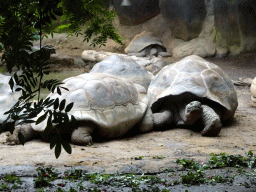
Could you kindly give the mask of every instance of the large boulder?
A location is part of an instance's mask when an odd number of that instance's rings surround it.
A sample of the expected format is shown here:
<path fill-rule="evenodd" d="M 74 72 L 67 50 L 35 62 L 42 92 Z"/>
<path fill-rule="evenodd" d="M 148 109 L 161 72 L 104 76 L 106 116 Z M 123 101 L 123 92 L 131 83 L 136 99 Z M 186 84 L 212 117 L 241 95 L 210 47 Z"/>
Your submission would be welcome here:
<path fill-rule="evenodd" d="M 220 58 L 224 57 L 228 54 L 229 50 L 225 47 L 221 47 L 221 46 L 215 43 L 216 35 L 216 31 L 214 25 L 214 21 L 213 4 L 214 0 L 206 0 L 205 3 L 207 12 L 205 20 L 203 24 L 202 30 L 198 38 L 195 38 L 189 41 L 185 42 L 186 41 L 181 41 L 176 45 L 172 51 L 173 56 L 176 57 L 184 57 L 192 55 L 196 55 L 202 57 L 210 57 L 214 56 Z"/>
<path fill-rule="evenodd" d="M 202 26 L 205 19 L 206 13 L 206 8 L 204 0 L 184 0 L 182 1 L 178 0 L 161 0 L 159 4 L 160 10 L 161 13 L 167 22 L 171 30 L 174 37 L 176 38 L 180 38 L 187 41 L 188 40 L 198 37 L 202 29 Z"/>
<path fill-rule="evenodd" d="M 255 50 L 256 46 L 256 0 L 236 0 L 232 1 L 224 0 L 215 0 L 214 3 L 215 27 L 217 32 L 217 36 L 216 40 L 219 45 L 230 48 L 231 54 L 237 54 L 242 52 Z"/>
<path fill-rule="evenodd" d="M 157 15 L 158 15 L 160 11 L 159 8 L 159 0 L 130 0 L 131 4 L 131 6 L 121 6 L 122 2 L 122 0 L 113 0 L 113 5 L 117 13 L 121 24 L 126 25 L 137 25 L 145 22 Z"/>

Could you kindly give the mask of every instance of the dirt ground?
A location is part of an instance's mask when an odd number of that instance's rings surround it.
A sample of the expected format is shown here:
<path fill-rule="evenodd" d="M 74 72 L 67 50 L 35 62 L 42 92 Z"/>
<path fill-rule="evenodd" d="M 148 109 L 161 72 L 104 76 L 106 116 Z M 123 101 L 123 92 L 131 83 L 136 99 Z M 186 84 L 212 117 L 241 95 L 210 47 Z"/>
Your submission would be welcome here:
<path fill-rule="evenodd" d="M 96 142 L 91 146 L 78 146 L 72 145 L 72 154 L 70 155 L 63 150 L 59 158 L 55 159 L 54 150 L 50 150 L 49 144 L 38 139 L 27 142 L 24 146 L 20 145 L 13 146 L 9 145 L 5 142 L 5 133 L 0 134 L 0 165 L 4 166 L 9 165 L 53 166 L 58 167 L 85 166 L 91 171 L 100 171 L 105 170 L 106 172 L 113 173 L 117 171 L 122 172 L 159 172 L 166 168 L 172 168 L 178 165 L 172 161 L 179 158 L 194 159 L 198 161 L 203 161 L 209 158 L 209 153 L 218 153 L 225 152 L 229 154 L 239 154 L 243 155 L 250 150 L 256 154 L 256 131 L 255 127 L 256 117 L 256 108 L 251 107 L 250 90 L 248 86 L 236 86 L 239 104 L 232 122 L 225 126 L 217 137 L 202 137 L 200 133 L 188 129 L 174 128 L 164 131 L 157 131 L 109 141 L 100 142 Z M 216 59 L 212 58 L 206 59 L 218 65 L 234 80 L 240 77 L 246 78 L 247 77 L 254 78 L 256 73 L 256 58 L 254 53 L 249 53 L 243 55 L 230 57 L 223 59 Z M 180 59 L 174 58 L 165 59 L 168 63 L 172 63 Z M 135 160 L 140 156 L 144 156 L 142 160 Z M 160 159 L 153 157 L 160 157 L 164 157 Z"/>

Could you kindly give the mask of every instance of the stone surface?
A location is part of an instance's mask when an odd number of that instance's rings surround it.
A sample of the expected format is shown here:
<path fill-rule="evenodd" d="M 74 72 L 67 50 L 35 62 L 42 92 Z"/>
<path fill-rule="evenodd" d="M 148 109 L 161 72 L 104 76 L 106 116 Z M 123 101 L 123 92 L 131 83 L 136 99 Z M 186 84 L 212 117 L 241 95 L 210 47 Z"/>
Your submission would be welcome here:
<path fill-rule="evenodd" d="M 158 3 L 159 5 L 159 0 L 130 0 L 131 4 L 131 6 L 121 6 L 122 0 L 113 0 L 113 5 L 117 13 L 121 24 L 126 25 L 135 25 L 143 23 L 150 19 L 159 14 L 159 8 Z"/>
<path fill-rule="evenodd" d="M 202 26 L 205 19 L 206 13 L 206 9 L 204 0 L 182 0 L 184 1 L 176 0 L 163 0 L 159 2 L 160 11 L 161 13 L 167 22 L 171 30 L 172 34 L 175 38 L 180 38 L 184 40 L 190 40 L 190 39 L 198 37 L 202 29 Z"/>
<path fill-rule="evenodd" d="M 229 47 L 231 54 L 238 54 L 242 52 L 252 51 L 256 49 L 256 0 L 234 0 L 232 3 L 227 0 L 215 0 L 214 3 L 215 26 L 217 33 L 217 37 L 216 39 L 218 44 L 224 47 Z"/>
<path fill-rule="evenodd" d="M 173 56 L 176 57 L 185 57 L 191 55 L 197 55 L 201 57 L 210 57 L 214 56 L 218 58 L 221 58 L 226 57 L 229 51 L 227 47 L 222 47 L 219 45 L 215 43 L 216 33 L 216 31 L 214 25 L 213 4 L 214 0 L 207 0 L 205 4 L 207 12 L 205 20 L 203 24 L 202 30 L 198 38 L 195 38 L 189 41 L 185 42 L 178 42 L 178 43 L 173 50 Z"/>
<path fill-rule="evenodd" d="M 117 55 L 124 58 L 130 58 L 132 59 L 140 65 L 144 67 L 148 66 L 162 59 L 159 57 L 143 57 L 129 56 L 125 54 L 119 54 L 110 52 L 100 51 L 88 50 L 84 50 L 82 53 L 82 60 L 85 62 L 91 61 L 94 62 L 99 62 L 103 60 L 112 55 Z"/>
<path fill-rule="evenodd" d="M 56 51 L 53 45 L 42 45 L 41 48 L 46 48 L 44 49 L 49 50 L 47 51 L 51 53 L 49 54 L 56 54 Z M 32 48 L 33 51 L 33 48 L 35 52 L 36 51 L 40 50 L 40 44 L 34 44 Z"/>
<path fill-rule="evenodd" d="M 69 36 L 67 39 L 65 34 L 54 34 L 54 38 L 43 38 L 43 44 L 52 44 L 58 53 L 68 55 L 73 54 L 80 55 L 83 50 L 93 49 L 99 51 L 104 51 L 120 53 L 124 53 L 124 50 L 136 35 L 146 30 L 151 31 L 162 40 L 164 46 L 167 50 L 167 52 L 172 53 L 173 49 L 185 42 L 198 38 L 203 38 L 206 40 L 196 39 L 201 42 L 195 44 L 202 46 L 202 41 L 210 45 L 206 45 L 209 47 L 215 47 L 215 54 L 212 55 L 213 51 L 207 52 L 203 47 L 200 56 L 206 55 L 208 57 L 214 56 L 220 58 L 225 57 L 230 53 L 234 55 L 243 52 L 254 50 L 255 44 L 255 24 L 256 26 L 255 17 L 255 0 L 234 0 L 235 4 L 231 4 L 226 0 L 186 0 L 182 1 L 174 0 L 170 1 L 164 0 L 160 2 L 160 14 L 153 16 L 149 19 L 148 18 L 140 24 L 132 25 L 124 25 L 120 16 L 115 18 L 112 25 L 117 29 L 119 34 L 126 39 L 123 45 L 119 45 L 112 40 L 108 39 L 105 46 L 90 47 L 91 40 L 87 43 L 83 42 L 83 36 L 73 37 Z M 196 51 L 191 51 L 195 54 L 199 49 L 201 49 L 196 46 L 193 47 L 198 50 Z M 121 9 L 134 9 L 131 7 L 124 7 Z M 147 5 L 147 2 L 152 3 L 156 1 L 144 1 Z M 115 2 L 120 5 L 121 1 L 116 0 Z M 170 17 L 165 16 L 168 13 L 172 13 Z M 141 13 L 139 12 L 133 15 L 134 17 Z M 215 32 L 215 38 L 210 37 Z M 172 12 L 166 12 L 169 8 Z M 172 28 L 168 27 L 171 22 Z M 189 54 L 182 53 L 185 55 L 183 56 L 188 56 Z M 182 6 L 177 5 L 179 1 Z M 111 1 L 107 1 L 108 6 Z M 187 27 L 192 25 L 192 28 Z M 134 5 L 139 4 L 135 2 Z M 178 47 L 175 51 L 177 52 Z"/>
<path fill-rule="evenodd" d="M 59 63 L 66 66 L 70 66 L 74 65 L 74 59 L 72 57 L 65 55 L 55 54 L 51 54 L 49 62 L 51 63 L 49 64 L 59 64 Z"/>
<path fill-rule="evenodd" d="M 173 49 L 173 56 L 176 57 L 185 57 L 191 55 L 197 55 L 201 57 L 207 57 L 215 55 L 216 51 L 216 49 L 212 42 L 211 43 L 209 39 L 201 38 L 197 38 L 187 42 L 183 43 Z"/>

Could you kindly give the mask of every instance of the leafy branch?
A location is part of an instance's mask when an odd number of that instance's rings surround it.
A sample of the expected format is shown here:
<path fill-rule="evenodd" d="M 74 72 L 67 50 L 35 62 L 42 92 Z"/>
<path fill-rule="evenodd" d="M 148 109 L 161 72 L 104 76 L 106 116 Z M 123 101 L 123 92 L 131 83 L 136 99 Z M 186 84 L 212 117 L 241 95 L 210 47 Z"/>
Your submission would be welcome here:
<path fill-rule="evenodd" d="M 56 92 L 61 96 L 61 90 L 69 91 L 63 86 L 61 82 L 55 79 L 48 80 L 43 82 L 43 77 L 49 74 L 49 64 L 50 54 L 47 49 L 41 48 L 41 42 L 43 35 L 49 34 L 66 32 L 70 35 L 83 35 L 80 25 L 87 25 L 87 29 L 84 33 L 84 41 L 89 42 L 93 35 L 97 37 L 92 41 L 91 45 L 105 45 L 107 38 L 112 38 L 116 43 L 122 44 L 121 38 L 116 32 L 112 25 L 112 21 L 115 17 L 115 13 L 104 8 L 105 4 L 105 0 L 79 0 L 75 1 L 69 0 L 0 0 L 0 48 L 4 53 L 1 59 L 4 64 L 6 64 L 8 72 L 12 72 L 14 68 L 21 71 L 21 75 L 14 74 L 9 83 L 12 90 L 21 93 L 19 100 L 12 108 L 5 112 L 8 116 L 3 125 L 1 131 L 8 129 L 12 134 L 15 130 L 15 126 L 27 124 L 45 126 L 45 129 L 42 135 L 45 138 L 50 137 L 50 149 L 55 148 L 55 155 L 57 159 L 60 155 L 62 146 L 68 154 L 72 154 L 71 146 L 65 141 L 61 140 L 61 132 L 66 131 L 71 131 L 78 126 L 74 116 L 68 114 L 75 103 L 70 103 L 66 105 L 66 100 L 59 101 L 59 99 L 49 97 L 44 100 L 40 98 L 41 89 L 45 88 L 52 92 Z M 33 52 L 32 47 L 37 35 L 40 37 L 40 50 Z M 22 133 L 18 133 L 19 141 L 24 145 L 26 139 Z M 65 24 L 58 24 L 55 22 L 59 17 L 62 22 L 69 22 Z M 32 100 L 37 96 L 37 102 Z"/>

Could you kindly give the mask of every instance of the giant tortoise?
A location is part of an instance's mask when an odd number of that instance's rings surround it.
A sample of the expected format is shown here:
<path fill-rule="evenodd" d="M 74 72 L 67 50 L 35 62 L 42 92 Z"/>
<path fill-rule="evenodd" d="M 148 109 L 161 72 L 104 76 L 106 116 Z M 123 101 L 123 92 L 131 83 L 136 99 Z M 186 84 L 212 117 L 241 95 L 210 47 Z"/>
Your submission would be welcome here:
<path fill-rule="evenodd" d="M 98 63 L 97 62 L 91 70 L 90 73 L 105 73 L 124 78 L 128 79 L 134 83 L 141 85 L 147 89 L 145 90 L 147 90 L 151 80 L 154 76 L 151 72 L 148 72 L 145 68 L 141 66 L 132 59 L 130 58 L 126 58 L 116 55 L 111 55 L 102 61 Z"/>
<path fill-rule="evenodd" d="M 172 65 L 165 66 L 152 80 L 148 90 L 149 108 L 153 114 L 154 127 L 160 127 L 174 123 L 177 125 L 195 125 L 198 129 L 198 125 L 203 125 L 202 129 L 199 129 L 203 136 L 215 136 L 219 134 L 222 126 L 222 122 L 232 118 L 238 105 L 236 90 L 231 80 L 225 72 L 221 68 L 214 64 L 210 63 L 198 56 L 191 55 Z"/>
<path fill-rule="evenodd" d="M 167 52 L 166 53 L 166 49 L 163 45 L 162 42 L 158 37 L 154 36 L 153 32 L 143 31 L 142 33 L 135 36 L 128 46 L 124 51 L 129 55 L 134 55 L 138 57 L 157 56 L 159 55 L 163 57 L 169 57 L 172 55 Z"/>
<path fill-rule="evenodd" d="M 74 102 L 74 105 L 69 114 L 70 115 L 74 115 L 79 124 L 78 129 L 68 128 L 67 132 L 70 131 L 71 137 L 71 143 L 81 145 L 88 145 L 92 144 L 92 133 L 97 137 L 101 136 L 109 138 L 121 137 L 143 118 L 146 110 L 148 102 L 145 88 L 137 84 L 134 84 L 127 80 L 107 74 L 90 74 L 86 73 L 75 77 L 68 78 L 63 81 L 65 86 L 70 90 L 68 91 L 63 90 L 61 95 L 59 95 L 55 92 L 48 95 L 53 99 L 58 97 L 61 100 L 66 99 L 66 103 Z M 24 126 L 16 127 L 13 135 L 8 138 L 9 141 L 17 142 L 18 138 L 17 136 L 19 132 L 23 133 L 26 141 L 32 138 L 35 132 L 43 133 L 47 124 L 47 119 L 41 123 L 37 125 L 34 123 Z M 141 127 L 141 132 L 148 131 L 146 127 Z M 149 127 L 150 130 L 153 127 Z"/>
<path fill-rule="evenodd" d="M 10 87 L 9 82 L 11 78 L 11 76 L 7 76 L 2 74 L 0 74 L 0 123 L 3 123 L 4 119 L 5 121 L 8 115 L 5 115 L 4 113 L 13 107 L 16 102 L 17 102 L 19 97 L 21 96 L 21 92 L 12 91 L 12 90 Z M 14 82 L 14 91 L 17 87 L 18 88 L 16 84 Z"/>

